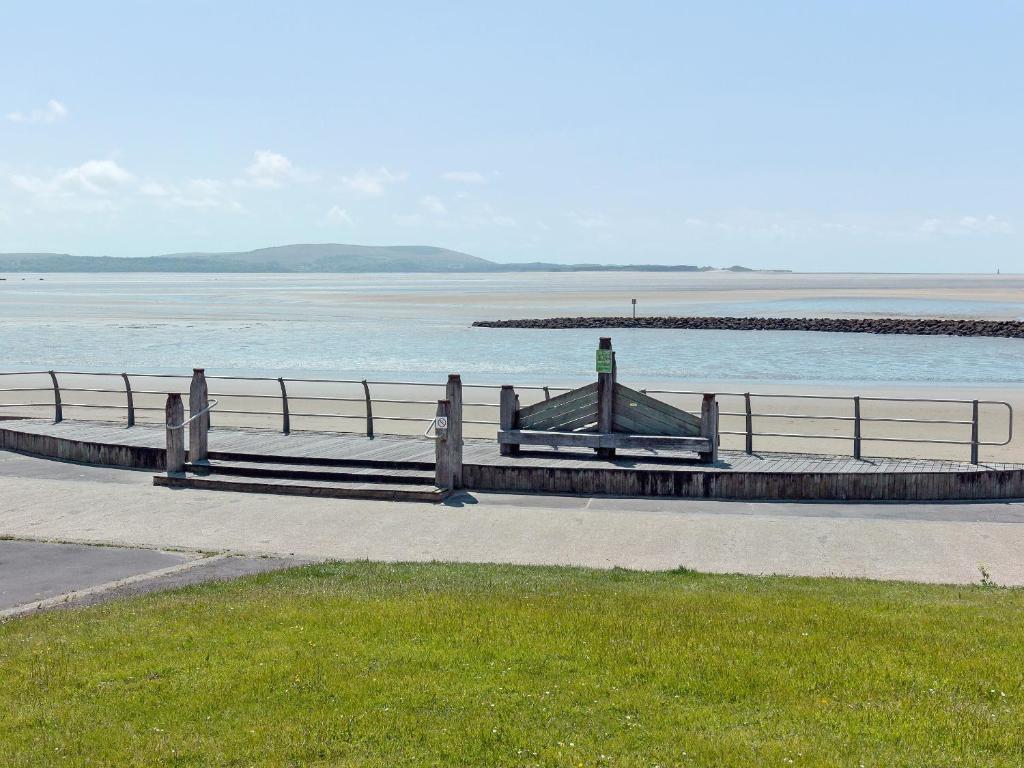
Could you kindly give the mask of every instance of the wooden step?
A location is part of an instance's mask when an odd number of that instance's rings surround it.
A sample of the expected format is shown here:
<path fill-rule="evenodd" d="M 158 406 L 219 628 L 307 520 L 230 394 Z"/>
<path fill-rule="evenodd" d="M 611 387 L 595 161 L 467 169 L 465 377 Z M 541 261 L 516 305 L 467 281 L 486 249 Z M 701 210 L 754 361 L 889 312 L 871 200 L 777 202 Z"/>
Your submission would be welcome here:
<path fill-rule="evenodd" d="M 226 475 L 243 477 L 318 480 L 324 481 L 416 485 L 432 485 L 434 481 L 433 471 L 405 467 L 399 468 L 372 467 L 349 464 L 340 466 L 282 463 L 268 457 L 261 461 L 229 461 L 215 460 L 205 463 L 186 465 L 186 471 L 201 476 L 219 476 Z"/>
<path fill-rule="evenodd" d="M 284 464 L 297 464 L 322 467 L 366 467 L 384 469 L 409 469 L 434 472 L 435 462 L 390 460 L 359 458 L 348 459 L 307 456 L 296 456 L 248 453 L 246 452 L 209 450 L 209 459 L 230 462 L 268 462 Z"/>
<path fill-rule="evenodd" d="M 305 479 L 236 477 L 227 475 L 203 476 L 182 473 L 173 475 L 159 474 L 154 476 L 153 481 L 155 486 L 255 493 L 335 498 L 380 500 L 389 501 L 410 501 L 436 503 L 442 502 L 449 492 L 428 484 L 405 484 L 327 481 Z"/>

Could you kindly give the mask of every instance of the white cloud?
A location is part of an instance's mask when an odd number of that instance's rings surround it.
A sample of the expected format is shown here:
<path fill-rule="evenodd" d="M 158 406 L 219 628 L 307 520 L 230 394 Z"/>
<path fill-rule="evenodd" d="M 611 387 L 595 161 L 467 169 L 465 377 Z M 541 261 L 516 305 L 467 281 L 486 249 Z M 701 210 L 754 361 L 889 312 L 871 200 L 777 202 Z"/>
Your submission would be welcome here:
<path fill-rule="evenodd" d="M 14 112 L 8 113 L 6 117 L 10 122 L 25 124 L 41 123 L 45 124 L 54 123 L 66 119 L 69 113 L 66 107 L 59 101 L 51 98 L 43 109 L 35 109 L 28 112 Z"/>
<path fill-rule="evenodd" d="M 41 197 L 66 196 L 81 193 L 93 195 L 107 195 L 125 187 L 134 181 L 134 176 L 112 160 L 90 160 L 80 165 L 57 173 L 49 177 L 43 177 L 14 174 L 10 179 L 15 186 L 36 196 Z"/>
<path fill-rule="evenodd" d="M 443 202 L 437 197 L 432 195 L 428 195 L 420 198 L 419 205 L 428 213 L 435 216 L 443 216 L 447 214 L 447 209 Z"/>
<path fill-rule="evenodd" d="M 354 226 L 354 221 L 346 210 L 335 204 L 329 209 L 325 215 L 325 220 L 331 223 L 342 224 L 348 226 Z"/>
<path fill-rule="evenodd" d="M 585 229 L 603 229 L 609 226 L 608 222 L 603 216 L 597 215 L 593 215 L 579 214 L 572 212 L 569 215 L 570 220 L 578 226 Z"/>
<path fill-rule="evenodd" d="M 381 167 L 374 171 L 361 170 L 350 176 L 343 177 L 342 182 L 353 191 L 364 197 L 379 197 L 384 195 L 388 186 L 405 181 L 408 177 L 407 172 L 392 172 L 385 167 Z"/>
<path fill-rule="evenodd" d="M 267 189 L 276 188 L 293 181 L 302 181 L 310 179 L 311 175 L 298 168 L 284 155 L 267 150 L 256 150 L 253 161 L 246 169 L 244 178 L 236 180 L 236 185 Z"/>
<path fill-rule="evenodd" d="M 442 174 L 441 178 L 448 181 L 470 184 L 482 184 L 486 183 L 487 179 L 485 175 L 479 172 L 470 170 L 471 171 L 449 171 Z"/>
<path fill-rule="evenodd" d="M 918 230 L 923 235 L 1009 235 L 1015 233 L 1015 227 L 1009 222 L 990 214 L 986 216 L 980 217 L 968 215 L 955 219 L 949 219 L 931 218 L 924 221 L 919 225 Z"/>

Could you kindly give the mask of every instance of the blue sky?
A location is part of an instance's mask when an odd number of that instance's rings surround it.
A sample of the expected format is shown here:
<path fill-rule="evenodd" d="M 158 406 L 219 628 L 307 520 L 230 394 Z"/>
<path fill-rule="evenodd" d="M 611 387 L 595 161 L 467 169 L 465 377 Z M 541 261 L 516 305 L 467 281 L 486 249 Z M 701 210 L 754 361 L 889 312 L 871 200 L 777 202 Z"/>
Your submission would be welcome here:
<path fill-rule="evenodd" d="M 1024 271 L 1024 4 L 1012 2 L 625 3 L 45 2 L 7 4 L 0 39 L 0 251 L 54 251 L 122 256 L 196 250 L 239 250 L 290 242 L 410 243 L 439 245 L 502 261 L 573 261 L 729 264 L 814 270 Z"/>

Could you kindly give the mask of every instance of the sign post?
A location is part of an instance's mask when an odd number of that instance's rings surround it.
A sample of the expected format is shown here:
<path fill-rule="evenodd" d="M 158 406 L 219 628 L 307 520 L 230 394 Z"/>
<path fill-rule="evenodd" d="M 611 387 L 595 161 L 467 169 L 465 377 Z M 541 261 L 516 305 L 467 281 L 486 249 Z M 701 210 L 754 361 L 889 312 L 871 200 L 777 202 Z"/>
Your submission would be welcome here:
<path fill-rule="evenodd" d="M 613 432 L 613 410 L 615 382 L 616 375 L 614 354 L 610 337 L 601 337 L 596 355 L 598 410 L 598 420 L 597 426 L 598 432 L 607 434 Z M 610 447 L 598 447 L 597 452 L 598 457 L 608 459 L 615 457 L 615 449 Z"/>
<path fill-rule="evenodd" d="M 632 307 L 632 316 L 635 320 L 636 316 L 636 309 L 637 301 L 636 297 L 631 299 Z"/>

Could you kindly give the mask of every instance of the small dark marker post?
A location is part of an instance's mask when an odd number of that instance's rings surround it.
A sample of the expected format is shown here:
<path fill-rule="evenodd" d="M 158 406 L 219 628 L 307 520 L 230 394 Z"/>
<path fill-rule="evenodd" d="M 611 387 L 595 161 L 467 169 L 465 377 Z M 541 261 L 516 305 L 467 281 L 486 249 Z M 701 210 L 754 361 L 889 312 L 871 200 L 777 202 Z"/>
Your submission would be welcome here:
<path fill-rule="evenodd" d="M 636 307 L 637 301 L 636 297 L 631 299 L 632 307 L 632 316 L 635 320 L 636 316 Z"/>

